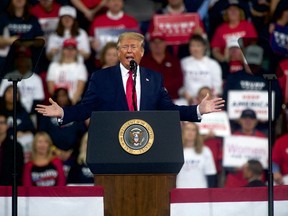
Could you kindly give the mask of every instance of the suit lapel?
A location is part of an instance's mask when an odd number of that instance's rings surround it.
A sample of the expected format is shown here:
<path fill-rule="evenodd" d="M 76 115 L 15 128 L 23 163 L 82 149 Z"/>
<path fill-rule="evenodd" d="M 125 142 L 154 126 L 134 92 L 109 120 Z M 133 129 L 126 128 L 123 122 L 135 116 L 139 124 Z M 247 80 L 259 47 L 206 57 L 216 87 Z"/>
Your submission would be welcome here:
<path fill-rule="evenodd" d="M 147 109 L 147 105 L 146 104 L 149 100 L 147 94 L 149 89 L 150 83 L 150 77 L 145 68 L 140 67 L 140 73 L 141 91 L 140 108 L 140 110 L 144 110 Z"/>
<path fill-rule="evenodd" d="M 122 78 L 120 67 L 120 65 L 119 65 L 117 66 L 116 66 L 115 70 L 112 69 L 113 72 L 114 70 L 113 77 L 114 83 L 113 83 L 116 90 L 115 95 L 116 93 L 116 99 L 118 102 L 118 104 L 115 100 L 115 106 L 118 106 L 119 103 L 119 110 L 128 110 L 128 106 L 127 102 L 124 88 Z"/>

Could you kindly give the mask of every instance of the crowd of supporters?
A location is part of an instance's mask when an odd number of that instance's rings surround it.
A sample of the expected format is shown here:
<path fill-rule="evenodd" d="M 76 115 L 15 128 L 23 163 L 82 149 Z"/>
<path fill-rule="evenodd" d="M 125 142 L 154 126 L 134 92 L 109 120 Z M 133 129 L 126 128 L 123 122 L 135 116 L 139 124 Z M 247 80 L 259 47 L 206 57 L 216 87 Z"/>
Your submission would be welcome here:
<path fill-rule="evenodd" d="M 165 87 L 176 104 L 197 104 L 208 92 L 211 97 L 220 96 L 226 100 L 225 110 L 227 114 L 232 135 L 259 137 L 268 139 L 267 92 L 271 81 L 273 94 L 272 115 L 273 170 L 276 184 L 288 184 L 288 157 L 287 126 L 288 82 L 286 82 L 288 75 L 288 1 L 282 0 L 109 0 L 0 0 L 0 65 L 2 69 L 10 47 L 18 39 L 45 39 L 44 51 L 32 76 L 18 82 L 17 105 L 17 127 L 18 153 L 23 153 L 23 162 L 18 156 L 18 184 L 28 186 L 51 186 L 75 184 L 90 184 L 94 182 L 93 176 L 85 162 L 86 156 L 87 134 L 89 119 L 84 122 L 77 122 L 59 127 L 56 119 L 38 115 L 34 110 L 36 103 L 48 103 L 49 96 L 61 106 L 70 106 L 80 102 L 92 73 L 100 69 L 117 64 L 117 34 L 126 31 L 137 31 L 146 36 L 145 53 L 140 65 L 163 74 Z M 182 122 L 185 163 L 177 178 L 177 187 L 235 187 L 248 185 L 254 175 L 265 184 L 265 169 L 254 160 L 247 162 L 244 167 L 223 167 L 223 137 L 218 135 L 212 129 L 203 135 L 197 124 Z M 0 185 L 12 185 L 11 171 L 12 167 L 11 160 L 13 152 L 10 146 L 12 142 L 10 138 L 13 134 L 13 93 L 12 82 L 2 79 L 0 85 Z M 170 43 L 164 33 L 158 29 L 153 19 L 156 15 L 184 16 L 188 14 L 198 15 L 198 24 L 193 30 L 188 40 L 180 44 Z M 31 60 L 31 52 L 24 48 L 17 51 L 20 58 L 15 60 L 16 67 L 22 70 L 33 70 L 35 66 Z M 268 40 L 263 44 L 257 42 L 260 37 Z M 277 79 L 269 80 L 266 75 L 275 75 Z M 241 43 L 249 46 L 242 48 Z"/>

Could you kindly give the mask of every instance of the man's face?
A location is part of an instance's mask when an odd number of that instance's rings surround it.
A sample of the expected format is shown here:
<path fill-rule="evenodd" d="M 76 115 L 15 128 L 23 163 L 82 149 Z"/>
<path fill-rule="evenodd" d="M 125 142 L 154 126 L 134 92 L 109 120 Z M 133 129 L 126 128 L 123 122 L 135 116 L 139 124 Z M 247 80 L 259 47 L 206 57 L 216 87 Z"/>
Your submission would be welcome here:
<path fill-rule="evenodd" d="M 123 0 L 109 0 L 107 3 L 107 5 L 109 9 L 112 13 L 119 13 L 123 8 Z"/>
<path fill-rule="evenodd" d="M 118 49 L 118 55 L 119 61 L 123 64 L 125 68 L 129 70 L 130 66 L 130 62 L 131 60 L 135 60 L 137 63 L 139 65 L 142 58 L 144 54 L 144 49 L 141 45 L 141 42 L 138 40 L 131 38 L 123 38 L 123 39 L 120 43 Z"/>

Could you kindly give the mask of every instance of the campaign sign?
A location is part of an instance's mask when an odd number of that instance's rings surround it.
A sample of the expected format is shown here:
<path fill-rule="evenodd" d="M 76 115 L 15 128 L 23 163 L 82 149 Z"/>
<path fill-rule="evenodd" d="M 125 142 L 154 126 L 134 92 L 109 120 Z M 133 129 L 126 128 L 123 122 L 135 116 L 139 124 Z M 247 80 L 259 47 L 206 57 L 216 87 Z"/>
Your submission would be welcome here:
<path fill-rule="evenodd" d="M 270 41 L 272 49 L 274 52 L 284 56 L 288 56 L 288 26 L 284 26 L 275 25 L 275 28 L 272 34 L 271 33 Z"/>
<path fill-rule="evenodd" d="M 238 119 L 239 119 L 241 114 L 243 110 L 248 108 L 254 110 L 256 113 L 257 119 L 261 121 L 267 121 L 268 119 L 268 93 L 264 91 L 238 91 L 230 90 L 228 93 L 228 102 L 227 107 L 229 119 L 233 120 Z M 274 119 L 274 113 L 275 93 L 273 90 L 272 95 L 272 119 Z"/>
<path fill-rule="evenodd" d="M 186 14 L 172 15 L 154 15 L 153 17 L 154 31 L 158 31 L 160 32 L 164 35 L 166 39 L 166 43 L 169 45 L 173 45 L 184 44 L 188 42 L 189 38 L 193 32 L 195 28 L 195 27 L 199 27 L 199 25 L 200 19 L 198 14 L 196 13 L 184 13 Z"/>
<path fill-rule="evenodd" d="M 230 126 L 227 112 L 223 112 L 225 111 L 221 112 L 218 112 L 206 114 L 205 113 L 202 117 L 201 123 L 198 123 L 199 130 L 200 134 L 204 135 L 209 133 L 211 130 L 216 136 L 223 137 L 231 135 L 231 130 Z"/>
<path fill-rule="evenodd" d="M 139 32 L 135 29 L 119 28 L 118 29 L 114 28 L 110 28 L 104 27 L 102 28 L 98 27 L 100 28 L 96 28 L 94 33 L 95 37 L 99 44 L 97 52 L 98 50 L 98 52 L 102 50 L 102 49 L 108 41 L 109 42 L 117 42 L 118 40 L 119 35 L 125 32 Z"/>
<path fill-rule="evenodd" d="M 249 136 L 242 136 L 235 135 L 235 136 L 224 137 L 223 150 L 223 166 L 226 167 L 240 167 L 244 165 L 249 159 L 255 159 L 261 162 L 262 166 L 266 169 L 268 166 L 268 139 L 266 138 L 261 138 Z"/>

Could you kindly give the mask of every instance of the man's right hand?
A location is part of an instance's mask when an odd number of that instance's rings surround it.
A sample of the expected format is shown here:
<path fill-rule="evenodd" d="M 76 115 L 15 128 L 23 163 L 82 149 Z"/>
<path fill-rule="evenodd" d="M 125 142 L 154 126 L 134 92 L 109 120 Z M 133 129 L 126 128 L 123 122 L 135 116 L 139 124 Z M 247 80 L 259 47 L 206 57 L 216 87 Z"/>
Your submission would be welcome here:
<path fill-rule="evenodd" d="M 63 118 L 64 116 L 64 112 L 62 108 L 54 101 L 50 98 L 49 99 L 49 103 L 50 101 L 51 105 L 47 105 L 37 104 L 35 109 L 36 111 L 44 116 L 52 117 Z"/>

